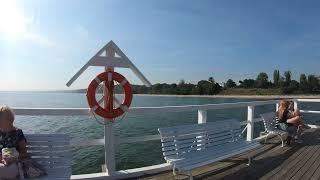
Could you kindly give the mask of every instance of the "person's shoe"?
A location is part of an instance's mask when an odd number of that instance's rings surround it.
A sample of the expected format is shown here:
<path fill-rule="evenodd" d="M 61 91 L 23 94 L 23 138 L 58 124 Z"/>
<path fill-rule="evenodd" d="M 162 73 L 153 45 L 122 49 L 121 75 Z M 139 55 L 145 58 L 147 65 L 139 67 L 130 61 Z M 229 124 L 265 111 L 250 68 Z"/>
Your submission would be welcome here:
<path fill-rule="evenodd" d="M 303 143 L 304 142 L 300 139 L 296 139 L 295 142 L 299 144 Z"/>

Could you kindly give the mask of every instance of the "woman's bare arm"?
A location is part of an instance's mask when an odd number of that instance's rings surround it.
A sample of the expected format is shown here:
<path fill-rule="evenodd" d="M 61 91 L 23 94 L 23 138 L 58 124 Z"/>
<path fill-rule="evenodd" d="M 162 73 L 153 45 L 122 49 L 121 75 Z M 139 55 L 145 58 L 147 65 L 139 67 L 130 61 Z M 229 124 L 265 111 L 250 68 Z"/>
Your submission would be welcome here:
<path fill-rule="evenodd" d="M 295 117 L 288 119 L 287 122 L 288 123 L 294 124 L 300 121 L 301 119 L 301 117 L 299 116 L 295 116 Z"/>

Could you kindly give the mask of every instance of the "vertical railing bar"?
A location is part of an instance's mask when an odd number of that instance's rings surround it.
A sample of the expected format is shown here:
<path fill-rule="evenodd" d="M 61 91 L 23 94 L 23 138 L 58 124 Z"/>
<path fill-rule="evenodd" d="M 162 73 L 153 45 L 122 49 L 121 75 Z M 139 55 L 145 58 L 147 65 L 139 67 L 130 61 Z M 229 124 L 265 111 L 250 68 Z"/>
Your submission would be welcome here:
<path fill-rule="evenodd" d="M 253 137 L 254 129 L 254 121 L 253 123 L 254 115 L 254 106 L 248 106 L 247 117 L 247 122 L 248 120 L 247 127 L 247 141 L 252 141 Z"/>
<path fill-rule="evenodd" d="M 203 109 L 199 109 L 198 112 L 198 124 L 206 123 L 207 121 L 207 110 Z"/>

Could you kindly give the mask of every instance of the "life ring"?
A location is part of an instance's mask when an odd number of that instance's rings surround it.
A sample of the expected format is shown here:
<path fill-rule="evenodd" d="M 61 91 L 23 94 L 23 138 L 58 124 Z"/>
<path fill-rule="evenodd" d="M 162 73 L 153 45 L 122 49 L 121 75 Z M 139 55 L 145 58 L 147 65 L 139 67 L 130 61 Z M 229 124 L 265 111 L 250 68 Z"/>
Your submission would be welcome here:
<path fill-rule="evenodd" d="M 104 72 L 100 74 L 94 79 L 91 82 L 88 87 L 86 97 L 87 95 L 87 100 L 90 108 L 93 112 L 102 117 L 108 119 L 113 119 L 120 116 L 125 112 L 128 111 L 132 101 L 132 89 L 130 84 L 126 79 L 125 77 L 118 73 L 116 72 L 111 71 L 107 72 Z M 96 99 L 96 90 L 100 83 L 103 82 L 109 82 L 111 81 L 115 81 L 119 83 L 122 87 L 124 90 L 124 99 L 123 101 L 118 108 L 112 108 L 112 110 L 107 108 L 104 108 L 100 106 Z M 111 103 L 113 106 L 113 102 L 108 102 Z"/>

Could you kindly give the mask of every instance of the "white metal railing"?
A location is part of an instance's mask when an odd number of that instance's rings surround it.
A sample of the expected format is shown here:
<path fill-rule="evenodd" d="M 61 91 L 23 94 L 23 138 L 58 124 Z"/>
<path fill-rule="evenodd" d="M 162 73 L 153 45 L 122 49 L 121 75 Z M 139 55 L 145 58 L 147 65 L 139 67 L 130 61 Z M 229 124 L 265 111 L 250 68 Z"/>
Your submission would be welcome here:
<path fill-rule="evenodd" d="M 133 107 L 130 109 L 130 113 L 137 114 L 157 113 L 162 112 L 173 112 L 196 111 L 198 112 L 198 118 L 197 123 L 207 123 L 207 110 L 225 109 L 232 108 L 247 108 L 247 121 L 243 121 L 242 124 L 246 125 L 243 131 L 248 131 L 246 136 L 248 141 L 253 140 L 254 127 L 254 123 L 263 120 L 260 118 L 255 118 L 254 113 L 255 106 L 275 104 L 275 110 L 277 110 L 278 104 L 278 100 L 270 100 L 268 101 L 260 101 L 244 102 L 232 103 L 214 104 L 196 105 L 174 106 L 150 107 Z M 60 116 L 91 115 L 88 108 L 14 108 L 16 115 L 31 116 L 43 115 Z M 130 177 L 130 175 L 149 172 L 155 173 L 156 172 L 166 170 L 171 165 L 165 164 L 152 166 L 139 168 L 131 170 L 120 171 L 116 172 L 109 172 L 106 174 L 101 173 L 88 175 L 79 175 L 73 176 L 73 179 L 95 179 L 98 177 L 108 178 L 126 177 Z M 113 136 L 107 135 L 105 134 L 104 138 L 113 138 L 108 142 L 113 142 L 112 147 L 117 144 L 126 143 L 131 143 L 155 140 L 159 140 L 161 136 L 157 135 L 151 135 L 139 137 L 132 137 L 124 139 L 118 139 Z M 73 140 L 72 143 L 73 146 L 84 146 L 101 145 L 105 145 L 105 139 L 89 139 L 85 140 Z M 294 99 L 296 109 L 298 106 L 298 102 L 320 102 L 320 99 Z M 320 111 L 301 110 L 302 113 L 320 113 Z M 115 161 L 107 163 L 113 163 L 112 166 L 115 166 Z M 105 149 L 105 154 L 108 154 L 106 147 Z"/>

